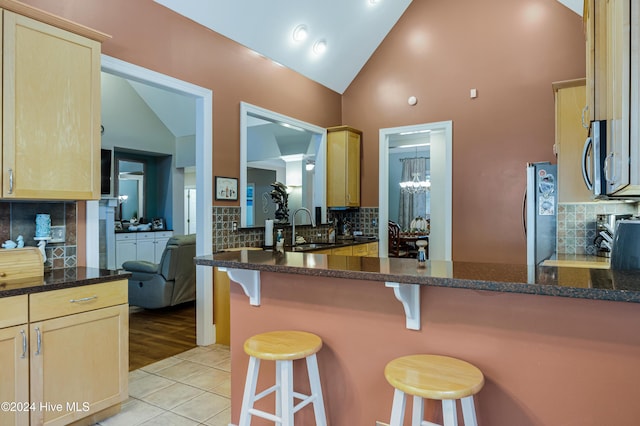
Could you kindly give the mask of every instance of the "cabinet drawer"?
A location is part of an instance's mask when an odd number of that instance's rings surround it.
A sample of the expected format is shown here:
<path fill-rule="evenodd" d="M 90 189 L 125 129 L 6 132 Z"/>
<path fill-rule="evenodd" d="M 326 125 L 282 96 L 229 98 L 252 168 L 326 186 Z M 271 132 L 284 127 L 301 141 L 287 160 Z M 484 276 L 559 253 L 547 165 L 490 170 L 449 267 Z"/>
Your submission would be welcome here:
<path fill-rule="evenodd" d="M 136 235 L 134 234 L 117 233 L 116 236 L 116 241 L 135 241 L 136 239 Z"/>
<path fill-rule="evenodd" d="M 137 235 L 137 239 L 138 241 L 145 240 L 149 240 L 153 241 L 155 238 L 155 233 L 149 232 L 140 232 L 135 235 Z"/>
<path fill-rule="evenodd" d="M 358 245 L 354 245 L 352 248 L 352 255 L 355 256 L 366 256 L 368 253 L 368 248 L 366 244 L 360 244 Z"/>
<path fill-rule="evenodd" d="M 375 257 L 379 256 L 378 255 L 379 249 L 379 243 L 377 242 L 373 243 L 368 243 L 367 246 L 368 256 Z"/>
<path fill-rule="evenodd" d="M 332 254 L 332 249 L 324 249 L 320 250 L 316 250 L 310 252 L 313 254 Z"/>
<path fill-rule="evenodd" d="M 352 254 L 352 247 L 350 246 L 345 246 L 347 247 L 343 247 L 332 249 L 332 254 L 335 255 L 344 255 L 351 256 Z"/>
<path fill-rule="evenodd" d="M 3 328 L 27 323 L 28 319 L 28 295 L 21 295 L 19 296 L 15 296 L 3 298 L 0 298 L 0 328 Z"/>
<path fill-rule="evenodd" d="M 116 281 L 45 292 L 30 295 L 30 322 L 38 321 L 97 309 L 110 306 L 128 303 L 128 284 L 127 280 Z"/>
<path fill-rule="evenodd" d="M 160 231 L 154 233 L 155 235 L 156 240 L 165 238 L 169 238 L 173 236 L 173 231 Z"/>

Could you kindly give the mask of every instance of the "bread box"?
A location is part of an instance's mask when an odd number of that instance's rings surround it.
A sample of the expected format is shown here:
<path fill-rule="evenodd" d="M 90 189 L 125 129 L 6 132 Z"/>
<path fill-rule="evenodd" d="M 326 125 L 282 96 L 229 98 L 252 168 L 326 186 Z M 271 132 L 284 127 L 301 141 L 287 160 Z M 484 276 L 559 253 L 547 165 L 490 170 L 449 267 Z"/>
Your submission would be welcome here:
<path fill-rule="evenodd" d="M 42 254 L 37 247 L 23 247 L 25 248 L 4 249 L 0 249 L 0 282 L 31 281 L 35 279 L 43 279 L 44 275 L 44 266 Z"/>

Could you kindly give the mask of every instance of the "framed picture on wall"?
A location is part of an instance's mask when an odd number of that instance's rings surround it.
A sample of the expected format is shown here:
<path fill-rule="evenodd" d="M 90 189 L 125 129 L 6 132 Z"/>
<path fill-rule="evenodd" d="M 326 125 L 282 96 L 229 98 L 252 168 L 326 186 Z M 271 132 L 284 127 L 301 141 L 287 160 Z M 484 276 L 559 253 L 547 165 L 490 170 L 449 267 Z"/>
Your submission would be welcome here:
<path fill-rule="evenodd" d="M 215 179 L 215 200 L 238 200 L 238 180 L 239 179 L 235 178 L 216 176 Z"/>

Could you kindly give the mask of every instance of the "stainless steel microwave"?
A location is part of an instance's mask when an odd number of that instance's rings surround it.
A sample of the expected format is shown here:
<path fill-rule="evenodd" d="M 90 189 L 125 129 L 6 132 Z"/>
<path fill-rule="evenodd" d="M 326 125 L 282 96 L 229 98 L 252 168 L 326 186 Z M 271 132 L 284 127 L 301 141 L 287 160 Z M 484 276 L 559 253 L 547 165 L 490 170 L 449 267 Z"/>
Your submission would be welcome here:
<path fill-rule="evenodd" d="M 585 142 L 582 155 L 582 173 L 584 182 L 587 187 L 593 194 L 595 198 L 607 198 L 605 167 L 605 161 L 607 153 L 606 141 L 607 129 L 607 124 L 606 120 L 595 120 L 590 123 L 589 135 Z"/>

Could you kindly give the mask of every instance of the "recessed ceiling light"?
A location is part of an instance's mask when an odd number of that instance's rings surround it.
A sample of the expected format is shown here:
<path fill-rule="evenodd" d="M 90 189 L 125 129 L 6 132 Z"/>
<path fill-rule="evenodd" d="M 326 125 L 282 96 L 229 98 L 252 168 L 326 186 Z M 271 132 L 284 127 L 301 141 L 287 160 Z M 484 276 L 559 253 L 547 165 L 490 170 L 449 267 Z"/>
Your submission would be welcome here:
<path fill-rule="evenodd" d="M 306 25 L 300 25 L 296 26 L 293 31 L 292 36 L 293 40 L 297 42 L 301 42 L 305 40 L 306 39 L 308 35 L 308 31 Z"/>
<path fill-rule="evenodd" d="M 380 2 L 380 0 L 369 0 L 370 5 L 374 5 Z"/>
<path fill-rule="evenodd" d="M 289 124 L 290 123 L 279 122 L 280 125 L 287 128 L 301 132 L 304 132 L 305 130 L 299 127 Z"/>
<path fill-rule="evenodd" d="M 430 133 L 431 131 L 430 129 L 426 129 L 424 130 L 410 131 L 398 133 L 401 135 L 408 135 L 424 133 Z"/>
<path fill-rule="evenodd" d="M 280 158 L 286 162 L 302 161 L 304 158 L 304 154 L 292 154 L 290 155 L 282 155 Z"/>
<path fill-rule="evenodd" d="M 326 40 L 322 39 L 320 40 L 315 42 L 313 46 L 313 51 L 316 55 L 320 55 L 324 53 L 325 52 L 327 48 L 327 44 Z"/>

